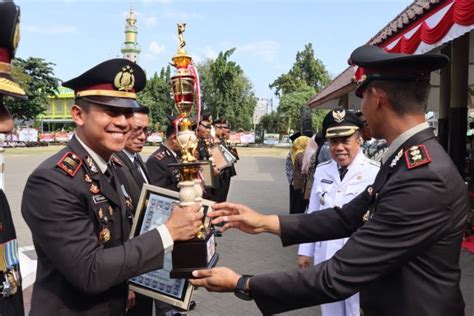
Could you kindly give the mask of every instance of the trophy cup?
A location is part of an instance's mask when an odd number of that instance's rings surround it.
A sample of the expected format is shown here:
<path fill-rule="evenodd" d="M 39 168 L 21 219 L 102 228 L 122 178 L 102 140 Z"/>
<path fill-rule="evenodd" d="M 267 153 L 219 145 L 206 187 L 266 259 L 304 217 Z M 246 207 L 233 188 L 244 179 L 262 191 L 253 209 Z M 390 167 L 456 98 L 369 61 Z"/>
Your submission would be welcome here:
<path fill-rule="evenodd" d="M 176 75 L 171 78 L 175 105 L 179 115 L 177 121 L 177 128 L 180 128 L 176 136 L 181 147 L 182 157 L 182 163 L 169 164 L 178 168 L 180 172 L 182 181 L 178 183 L 180 203 L 181 206 L 186 206 L 201 202 L 203 193 L 201 180 L 199 174 L 201 166 L 206 163 L 197 161 L 193 154 L 196 149 L 198 142 L 196 135 L 190 128 L 192 123 L 189 117 L 194 104 L 195 86 L 195 77 L 191 68 L 191 63 L 192 59 L 184 49 L 185 43 L 183 34 L 185 30 L 186 23 L 178 23 L 178 33 L 179 45 L 177 54 L 172 59 L 172 64 L 177 70 Z M 204 219 L 200 232 L 192 240 L 175 242 L 172 255 L 172 262 L 173 268 L 170 273 L 170 278 L 192 278 L 192 271 L 198 269 L 203 269 L 212 267 L 216 265 L 218 259 L 218 255 L 215 250 L 216 246 L 214 236 L 214 232 L 209 220 Z"/>

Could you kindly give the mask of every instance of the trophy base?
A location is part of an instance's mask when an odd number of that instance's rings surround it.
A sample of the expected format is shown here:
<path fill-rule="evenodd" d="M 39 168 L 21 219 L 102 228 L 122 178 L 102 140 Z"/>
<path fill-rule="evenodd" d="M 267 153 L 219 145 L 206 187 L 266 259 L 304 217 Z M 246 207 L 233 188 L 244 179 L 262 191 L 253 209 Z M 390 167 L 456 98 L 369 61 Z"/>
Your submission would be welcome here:
<path fill-rule="evenodd" d="M 187 241 L 177 242 L 173 245 L 172 260 L 173 269 L 170 272 L 170 278 L 177 279 L 188 279 L 193 278 L 192 271 L 202 269 L 206 269 L 214 267 L 217 263 L 219 256 L 216 252 L 214 232 L 210 231 L 204 239 L 195 239 Z"/>

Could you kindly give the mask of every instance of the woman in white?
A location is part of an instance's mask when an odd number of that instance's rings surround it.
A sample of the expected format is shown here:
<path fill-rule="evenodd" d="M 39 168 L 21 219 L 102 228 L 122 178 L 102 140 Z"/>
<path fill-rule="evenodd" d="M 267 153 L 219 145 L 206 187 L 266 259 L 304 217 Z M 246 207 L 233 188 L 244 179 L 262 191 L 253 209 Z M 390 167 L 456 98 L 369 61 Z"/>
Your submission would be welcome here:
<path fill-rule="evenodd" d="M 373 183 L 379 168 L 379 164 L 365 157 L 360 147 L 360 140 L 359 129 L 362 123 L 353 113 L 342 110 L 332 110 L 325 118 L 323 122 L 323 128 L 329 141 L 330 151 L 332 159 L 317 166 L 308 208 L 309 213 L 336 206 L 341 207 L 353 199 L 369 185 Z M 315 265 L 332 257 L 337 251 L 343 247 L 348 238 L 313 243 L 301 244 L 298 253 L 298 265 L 302 268 L 309 267 L 312 257 Z M 360 316 L 359 295 L 355 295 L 342 301 L 321 305 L 322 316 Z"/>

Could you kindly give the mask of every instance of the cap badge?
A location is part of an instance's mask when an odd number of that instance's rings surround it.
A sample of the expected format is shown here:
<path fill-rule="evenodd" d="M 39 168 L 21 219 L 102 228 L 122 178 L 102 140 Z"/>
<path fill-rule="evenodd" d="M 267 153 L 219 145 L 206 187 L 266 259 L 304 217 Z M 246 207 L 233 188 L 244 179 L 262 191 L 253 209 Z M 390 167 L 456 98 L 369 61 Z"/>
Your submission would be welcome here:
<path fill-rule="evenodd" d="M 345 110 L 341 110 L 339 111 L 333 110 L 333 112 L 332 114 L 334 119 L 336 123 L 340 123 L 344 121 L 345 115 Z"/>
<path fill-rule="evenodd" d="M 114 84 L 116 88 L 120 91 L 125 91 L 127 92 L 133 89 L 135 81 L 135 78 L 133 73 L 133 69 L 128 65 L 124 67 L 123 67 L 121 71 L 115 76 L 114 80 Z"/>

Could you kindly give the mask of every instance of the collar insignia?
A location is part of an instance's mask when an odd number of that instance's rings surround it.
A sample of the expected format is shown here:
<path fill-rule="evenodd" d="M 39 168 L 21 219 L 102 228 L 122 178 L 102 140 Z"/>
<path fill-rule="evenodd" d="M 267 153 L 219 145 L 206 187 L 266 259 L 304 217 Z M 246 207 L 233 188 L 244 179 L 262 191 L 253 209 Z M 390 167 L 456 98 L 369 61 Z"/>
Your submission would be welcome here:
<path fill-rule="evenodd" d="M 392 161 L 390 165 L 391 168 L 395 167 L 399 160 L 403 154 L 403 149 L 400 149 L 400 150 L 397 154 Z"/>
<path fill-rule="evenodd" d="M 121 71 L 117 73 L 114 79 L 114 84 L 116 89 L 120 91 L 124 91 L 128 92 L 132 90 L 134 86 L 135 80 L 134 74 L 133 73 L 133 69 L 129 66 L 131 65 L 126 65 L 128 66 L 123 67 Z"/>

